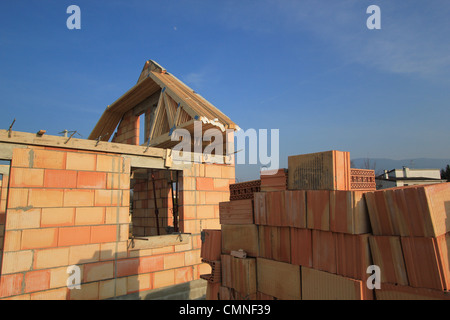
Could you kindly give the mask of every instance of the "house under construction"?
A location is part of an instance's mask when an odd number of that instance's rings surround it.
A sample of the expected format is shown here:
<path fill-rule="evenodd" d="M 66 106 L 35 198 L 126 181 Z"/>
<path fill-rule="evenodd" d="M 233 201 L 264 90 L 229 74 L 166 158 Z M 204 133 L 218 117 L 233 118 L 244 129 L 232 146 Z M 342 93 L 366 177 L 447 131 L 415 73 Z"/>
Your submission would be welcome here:
<path fill-rule="evenodd" d="M 105 299 L 117 297 L 134 298 L 199 298 L 205 295 L 206 283 L 199 275 L 210 272 L 210 267 L 200 260 L 201 234 L 202 229 L 219 228 L 219 202 L 229 201 L 229 185 L 235 182 L 233 155 L 225 155 L 223 164 L 201 163 L 202 159 L 191 162 L 178 162 L 173 159 L 171 150 L 178 142 L 171 137 L 176 129 L 185 129 L 194 134 L 194 121 L 200 122 L 203 131 L 216 127 L 233 144 L 233 131 L 239 128 L 227 116 L 155 62 L 147 61 L 139 78 L 137 84 L 106 109 L 88 139 L 78 139 L 72 135 L 64 137 L 46 135 L 44 131 L 33 133 L 16 132 L 12 129 L 0 131 L 0 160 L 7 160 L 10 164 L 0 166 L 1 186 L 0 214 L 1 232 L 1 272 L 0 297 L 10 299 Z"/>
<path fill-rule="evenodd" d="M 336 150 L 288 157 L 288 168 L 261 175 L 259 180 L 235 183 L 234 132 L 239 129 L 227 116 L 155 62 L 147 61 L 139 78 L 137 84 L 106 109 L 87 140 L 77 139 L 72 134 L 65 137 L 47 136 L 43 130 L 33 134 L 0 129 L 0 158 L 10 164 L 0 166 L 0 220 L 1 242 L 0 299 L 182 299 L 235 300 L 331 300 L 450 299 L 450 182 L 376 190 L 375 171 L 350 168 L 350 153 Z M 202 135 L 211 129 L 218 134 L 214 140 L 198 139 L 199 128 Z M 190 148 L 182 150 L 182 162 L 177 147 L 181 140 Z M 206 156 L 206 148 L 214 150 L 215 163 Z M 189 141 L 181 132 L 195 138 Z"/>

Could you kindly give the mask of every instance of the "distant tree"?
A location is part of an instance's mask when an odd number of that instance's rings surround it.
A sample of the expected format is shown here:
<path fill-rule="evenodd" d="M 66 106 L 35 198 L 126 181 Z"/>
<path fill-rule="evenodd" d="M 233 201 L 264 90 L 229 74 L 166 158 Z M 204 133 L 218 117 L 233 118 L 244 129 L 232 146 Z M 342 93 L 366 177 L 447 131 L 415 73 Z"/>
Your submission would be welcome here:
<path fill-rule="evenodd" d="M 372 162 L 370 158 L 365 158 L 364 161 L 363 165 L 363 169 L 374 170 L 376 169 L 376 162 L 374 161 Z"/>
<path fill-rule="evenodd" d="M 445 169 L 441 169 L 441 179 L 446 179 L 449 183 L 450 181 L 450 165 L 447 165 Z"/>

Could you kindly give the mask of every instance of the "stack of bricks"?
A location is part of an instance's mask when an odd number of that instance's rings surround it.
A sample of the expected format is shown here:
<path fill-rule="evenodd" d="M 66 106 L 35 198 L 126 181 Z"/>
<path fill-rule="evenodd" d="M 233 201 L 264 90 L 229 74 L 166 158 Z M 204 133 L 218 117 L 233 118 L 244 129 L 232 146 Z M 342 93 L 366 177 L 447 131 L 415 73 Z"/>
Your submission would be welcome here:
<path fill-rule="evenodd" d="M 260 192 L 261 190 L 261 180 L 252 180 L 254 181 L 249 181 L 245 182 L 237 183 L 230 184 L 230 200 L 236 200 L 253 199 L 253 194 L 256 192 Z"/>
<path fill-rule="evenodd" d="M 370 222 L 362 191 L 350 191 L 350 178 L 349 153 L 333 152 L 300 156 L 289 160 L 289 170 L 283 169 L 277 172 L 282 176 L 286 174 L 292 185 L 292 191 L 285 184 L 273 179 L 274 185 L 270 186 L 270 179 L 266 179 L 265 189 L 270 191 L 254 193 L 253 202 L 243 203 L 236 200 L 220 204 L 220 212 L 222 227 L 222 254 L 221 258 L 222 282 L 218 290 L 218 299 L 278 299 L 282 300 L 347 299 L 373 299 L 373 292 L 366 287 L 367 267 L 372 264 L 369 244 Z M 233 251 L 243 250 L 247 255 L 245 259 L 233 256 Z M 325 168 L 330 168 L 321 172 Z"/>
<path fill-rule="evenodd" d="M 221 245 L 222 239 L 221 230 L 206 229 L 202 231 L 202 239 L 201 254 L 202 262 L 208 264 L 211 268 L 211 272 L 207 274 L 203 274 L 199 277 L 208 281 L 207 286 L 206 298 L 209 300 L 216 300 L 221 280 Z"/>
<path fill-rule="evenodd" d="M 450 299 L 448 292 L 450 288 L 450 262 L 449 258 L 450 246 L 450 182 L 432 185 L 401 187 L 394 188 L 367 193 L 366 197 L 373 231 L 370 242 L 375 264 L 379 266 L 381 271 L 381 289 L 376 291 L 377 299 Z"/>
<path fill-rule="evenodd" d="M 261 191 L 264 192 L 274 191 L 285 190 L 287 189 L 288 179 L 288 170 L 286 169 L 278 169 L 280 170 L 272 171 L 266 171 L 262 172 L 261 177 Z"/>
<path fill-rule="evenodd" d="M 222 228 L 222 283 L 216 291 L 219 299 L 271 299 L 306 300 L 349 299 L 353 300 L 432 299 L 450 299 L 448 291 L 450 286 L 450 218 L 450 183 L 404 187 L 375 191 L 369 180 L 358 186 L 352 188 L 348 153 L 334 151 L 325 153 L 289 157 L 288 190 L 254 193 L 253 211 L 248 204 L 244 206 L 233 201 L 220 205 Z M 372 265 L 379 266 L 381 287 L 374 290 Z M 245 265 L 243 259 L 232 257 L 230 253 L 240 249 L 244 250 L 249 260 Z"/>

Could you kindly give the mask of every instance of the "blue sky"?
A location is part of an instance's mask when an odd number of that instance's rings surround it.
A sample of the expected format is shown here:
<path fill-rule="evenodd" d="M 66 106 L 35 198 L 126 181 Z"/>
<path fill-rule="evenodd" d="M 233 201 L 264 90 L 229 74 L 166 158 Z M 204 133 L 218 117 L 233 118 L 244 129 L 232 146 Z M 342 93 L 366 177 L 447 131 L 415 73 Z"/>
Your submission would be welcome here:
<path fill-rule="evenodd" d="M 450 78 L 450 2 L 446 0 L 367 0 L 298 0 L 192 1 L 188 0 L 158 1 L 79 1 L 0 1 L 0 128 L 7 129 L 15 117 L 14 130 L 32 132 L 42 129 L 55 136 L 64 129 L 76 130 L 86 139 L 105 108 L 135 84 L 146 59 L 155 60 L 219 108 L 243 129 L 280 129 L 280 164 L 287 167 L 287 156 L 334 149 L 350 151 L 352 158 L 366 157 L 399 159 L 420 157 L 449 158 Z M 66 29 L 67 7 L 73 3 L 81 8 L 81 30 Z M 381 30 L 368 30 L 366 8 L 377 4 L 381 9 Z"/>

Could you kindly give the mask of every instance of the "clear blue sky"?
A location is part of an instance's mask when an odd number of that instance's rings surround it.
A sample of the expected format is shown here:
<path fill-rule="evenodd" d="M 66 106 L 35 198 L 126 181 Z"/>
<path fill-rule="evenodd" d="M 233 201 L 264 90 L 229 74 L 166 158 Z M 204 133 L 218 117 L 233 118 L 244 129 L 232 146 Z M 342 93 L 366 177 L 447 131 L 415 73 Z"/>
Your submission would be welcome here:
<path fill-rule="evenodd" d="M 135 84 L 146 59 L 155 60 L 218 107 L 243 129 L 280 129 L 280 165 L 287 166 L 287 156 L 334 149 L 350 151 L 352 158 L 364 157 L 397 159 L 419 157 L 450 158 L 449 134 L 450 104 L 450 2 L 446 0 L 325 0 L 189 1 L 139 1 L 23 0 L 25 1 L 0 1 L 0 128 L 7 129 L 15 117 L 14 130 L 32 132 L 42 129 L 55 136 L 64 129 L 77 130 L 86 139 L 105 108 Z M 66 29 L 67 7 L 72 4 L 81 6 L 81 30 Z M 366 8 L 373 3 L 381 8 L 381 30 L 368 30 Z"/>

